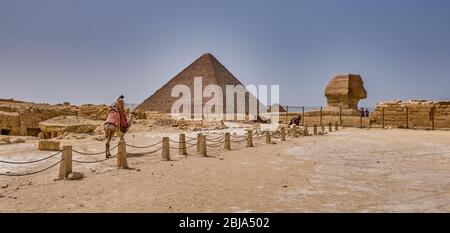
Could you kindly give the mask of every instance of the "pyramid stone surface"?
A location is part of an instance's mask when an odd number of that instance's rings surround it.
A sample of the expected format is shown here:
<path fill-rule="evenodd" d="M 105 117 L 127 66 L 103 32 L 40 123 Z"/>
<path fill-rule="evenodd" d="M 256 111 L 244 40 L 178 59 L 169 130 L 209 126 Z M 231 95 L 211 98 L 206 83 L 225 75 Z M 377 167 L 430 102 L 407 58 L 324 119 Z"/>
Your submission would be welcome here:
<path fill-rule="evenodd" d="M 187 85 L 191 91 L 192 105 L 193 103 L 194 89 L 194 77 L 202 77 L 202 84 L 203 90 L 207 85 L 216 84 L 222 88 L 224 100 L 223 104 L 225 113 L 226 85 L 244 85 L 229 71 L 210 53 L 204 54 L 183 70 L 148 98 L 135 108 L 139 111 L 156 111 L 170 113 L 172 105 L 179 98 L 175 97 L 171 97 L 171 91 L 174 86 L 181 84 Z M 203 100 L 202 106 L 211 98 L 204 97 Z M 246 109 L 248 109 L 248 96 L 246 96 Z M 193 104 L 191 109 L 194 112 Z M 235 101 L 235 110 L 236 108 L 236 99 Z"/>

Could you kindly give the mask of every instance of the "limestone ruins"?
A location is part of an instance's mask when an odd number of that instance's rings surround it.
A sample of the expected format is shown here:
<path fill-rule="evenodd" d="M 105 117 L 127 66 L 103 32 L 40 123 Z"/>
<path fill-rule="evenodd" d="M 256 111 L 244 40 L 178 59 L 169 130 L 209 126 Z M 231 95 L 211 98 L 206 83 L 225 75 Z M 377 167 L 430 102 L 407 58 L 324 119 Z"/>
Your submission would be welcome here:
<path fill-rule="evenodd" d="M 371 124 L 383 125 L 383 120 L 385 126 L 389 127 L 410 128 L 450 128 L 450 101 L 441 101 L 413 100 L 406 102 L 398 100 L 394 101 L 383 102 L 377 103 L 375 110 L 371 115 Z"/>
<path fill-rule="evenodd" d="M 10 99 L 0 99 L 0 130 L 1 135 L 30 136 L 36 136 L 44 130 L 46 134 L 46 138 L 56 137 L 57 134 L 65 133 L 64 129 L 71 130 L 72 128 L 67 126 L 67 121 L 59 126 L 59 129 L 54 123 L 51 130 L 45 125 L 45 121 L 56 117 L 67 116 L 76 116 L 86 118 L 90 120 L 104 120 L 108 109 L 108 105 L 83 105 L 79 106 L 71 105 L 68 103 L 53 105 L 29 102 L 17 101 Z M 73 121 L 72 124 L 78 125 L 77 121 Z M 73 120 L 76 118 L 68 118 L 67 119 Z"/>

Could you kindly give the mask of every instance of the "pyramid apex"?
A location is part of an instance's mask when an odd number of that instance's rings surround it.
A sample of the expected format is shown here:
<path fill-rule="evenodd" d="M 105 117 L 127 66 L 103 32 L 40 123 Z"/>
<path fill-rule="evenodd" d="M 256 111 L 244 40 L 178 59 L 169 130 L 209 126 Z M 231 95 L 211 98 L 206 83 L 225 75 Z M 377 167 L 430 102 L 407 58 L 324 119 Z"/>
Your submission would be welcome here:
<path fill-rule="evenodd" d="M 210 53 L 209 52 L 202 54 L 201 57 L 214 58 L 214 56 Z"/>

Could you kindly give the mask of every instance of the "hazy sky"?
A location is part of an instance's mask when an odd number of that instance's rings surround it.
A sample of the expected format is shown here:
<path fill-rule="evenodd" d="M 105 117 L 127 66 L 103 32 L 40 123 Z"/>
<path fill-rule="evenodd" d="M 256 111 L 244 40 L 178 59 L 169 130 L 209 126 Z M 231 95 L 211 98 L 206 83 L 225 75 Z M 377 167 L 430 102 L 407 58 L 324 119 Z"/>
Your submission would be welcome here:
<path fill-rule="evenodd" d="M 369 97 L 361 105 L 373 105 L 378 101 L 394 99 L 450 99 L 450 0 L 355 0 L 229 1 L 201 1 L 75 0 L 71 1 L 63 0 L 0 0 L 0 97 L 42 102 L 56 103 L 66 101 L 76 104 L 85 103 L 109 103 L 120 94 L 124 94 L 129 103 L 139 103 L 205 52 L 211 52 L 244 84 L 280 84 L 282 104 L 299 105 L 314 105 L 325 104 L 324 88 L 333 75 L 340 73 L 357 73 L 362 74 Z"/>

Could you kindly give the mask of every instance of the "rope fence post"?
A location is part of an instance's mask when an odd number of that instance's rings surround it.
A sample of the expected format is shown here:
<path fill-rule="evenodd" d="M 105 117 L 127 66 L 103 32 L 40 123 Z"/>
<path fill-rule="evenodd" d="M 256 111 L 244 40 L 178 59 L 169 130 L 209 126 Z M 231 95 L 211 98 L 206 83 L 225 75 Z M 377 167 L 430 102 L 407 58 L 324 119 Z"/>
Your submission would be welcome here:
<path fill-rule="evenodd" d="M 432 130 L 435 130 L 435 112 L 436 108 L 434 105 L 431 110 L 431 116 L 432 126 Z"/>
<path fill-rule="evenodd" d="M 329 130 L 328 128 L 329 132 L 331 132 L 333 131 L 332 127 L 332 124 L 333 123 L 329 122 L 328 126 Z"/>
<path fill-rule="evenodd" d="M 323 121 L 322 123 L 323 109 L 321 105 L 320 110 L 320 123 L 319 121 L 320 125 L 322 125 Z"/>
<path fill-rule="evenodd" d="M 281 141 L 286 141 L 286 132 L 285 127 L 282 127 L 281 130 Z"/>
<path fill-rule="evenodd" d="M 317 124 L 314 124 L 313 129 L 313 135 L 317 135 L 318 131 L 317 126 Z"/>
<path fill-rule="evenodd" d="M 63 149 L 63 151 L 61 155 L 62 162 L 60 164 L 59 179 L 63 179 L 67 178 L 68 174 L 72 173 L 72 146 L 64 146 Z"/>
<path fill-rule="evenodd" d="M 270 144 L 271 142 L 271 138 L 270 131 L 266 130 L 265 133 L 265 140 L 267 144 Z"/>
<path fill-rule="evenodd" d="M 203 134 L 202 133 L 198 133 L 200 134 L 197 134 L 197 152 L 200 153 L 201 149 L 201 139 Z"/>
<path fill-rule="evenodd" d="M 162 144 L 162 155 L 161 160 L 166 161 L 170 161 L 170 152 L 169 137 L 163 137 Z"/>
<path fill-rule="evenodd" d="M 406 122 L 406 129 L 409 129 L 409 109 L 407 105 L 406 107 L 406 120 L 405 118 Z"/>
<path fill-rule="evenodd" d="M 207 144 L 206 135 L 202 135 L 201 138 L 201 155 L 205 157 L 207 156 L 207 146 L 206 146 Z"/>
<path fill-rule="evenodd" d="M 187 155 L 186 139 L 185 134 L 180 134 L 179 137 L 179 155 Z"/>
<path fill-rule="evenodd" d="M 224 150 L 231 150 L 231 139 L 230 134 L 231 133 L 227 132 L 224 137 L 225 138 L 224 145 Z"/>
<path fill-rule="evenodd" d="M 325 133 L 325 129 L 324 124 L 321 124 L 321 129 L 322 133 Z"/>
<path fill-rule="evenodd" d="M 309 136 L 308 125 L 304 125 L 304 130 L 305 136 Z"/>
<path fill-rule="evenodd" d="M 290 124 L 288 123 L 288 119 L 289 107 L 287 104 L 286 108 L 285 117 L 286 124 Z"/>
<path fill-rule="evenodd" d="M 339 130 L 339 126 L 337 120 L 335 123 L 335 131 L 338 131 Z"/>
<path fill-rule="evenodd" d="M 303 105 L 302 110 L 302 125 L 305 126 L 305 108 Z"/>
<path fill-rule="evenodd" d="M 126 143 L 125 140 L 121 139 L 119 142 L 118 148 L 118 152 L 119 154 L 117 160 L 117 167 L 120 168 L 124 169 L 128 168 L 127 161 Z"/>
<path fill-rule="evenodd" d="M 253 147 L 253 142 L 252 138 L 253 134 L 252 130 L 247 130 L 247 147 Z"/>

